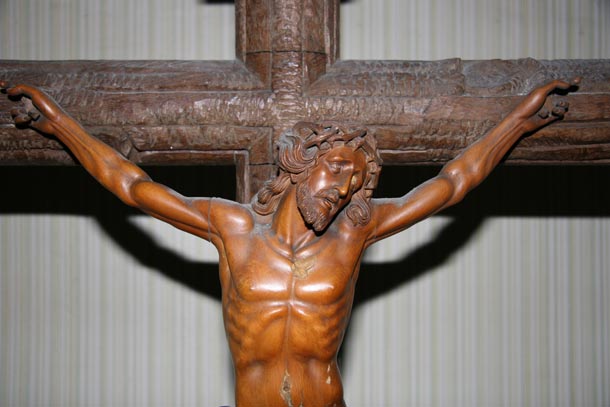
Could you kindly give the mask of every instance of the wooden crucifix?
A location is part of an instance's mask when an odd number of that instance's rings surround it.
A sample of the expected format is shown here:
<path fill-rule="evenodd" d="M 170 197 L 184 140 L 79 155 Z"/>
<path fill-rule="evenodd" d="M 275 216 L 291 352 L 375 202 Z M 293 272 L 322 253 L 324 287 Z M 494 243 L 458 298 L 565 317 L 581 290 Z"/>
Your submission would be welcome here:
<path fill-rule="evenodd" d="M 584 77 L 578 93 L 570 96 L 572 106 L 569 117 L 560 124 L 541 130 L 533 137 L 523 140 L 507 159 L 513 163 L 606 164 L 610 158 L 609 143 L 610 60 L 539 61 L 531 59 L 516 60 L 464 61 L 457 59 L 429 62 L 389 61 L 340 61 L 338 48 L 339 0 L 236 0 L 237 61 L 91 61 L 47 62 L 0 61 L 0 77 L 9 83 L 25 83 L 42 87 L 95 136 L 100 138 L 137 164 L 228 164 L 237 166 L 238 201 L 246 202 L 275 171 L 273 145 L 281 133 L 299 121 L 357 124 L 376 134 L 379 151 L 386 165 L 444 163 L 492 127 L 534 87 L 554 79 Z M 29 164 L 74 163 L 60 144 L 32 132 L 26 134 L 13 128 L 9 112 L 13 105 L 3 99 L 0 103 L 0 162 L 7 164 Z"/>
<path fill-rule="evenodd" d="M 82 70 L 82 64 L 57 65 L 58 72 L 31 64 L 31 71 L 20 71 L 20 63 L 7 63 L 7 80 L 46 85 L 55 73 L 55 86 L 45 86 L 75 118 L 126 156 L 136 162 L 234 162 L 240 171 L 240 200 L 246 200 L 274 170 L 272 142 L 280 142 L 280 157 L 301 155 L 314 164 L 299 172 L 294 157 L 280 163 L 288 190 L 270 210 L 261 195 L 252 208 L 209 199 L 186 200 L 157 185 L 111 150 L 79 136 L 85 131 L 67 117 L 44 95 L 28 87 L 8 89 L 13 96 L 27 95 L 37 108 L 15 116 L 18 122 L 58 136 L 99 180 L 123 200 L 179 227 L 213 241 L 221 253 L 221 275 L 226 324 L 237 371 L 237 405 L 343 405 L 343 396 L 335 358 L 349 313 L 362 248 L 456 202 L 491 170 L 520 136 L 562 116 L 567 105 L 559 104 L 545 114 L 540 111 L 550 91 L 569 89 L 570 83 L 556 81 L 522 101 L 522 93 L 556 76 L 567 77 L 581 74 L 603 88 L 605 61 L 582 61 L 573 64 L 529 61 L 464 63 L 458 60 L 429 63 L 337 62 L 336 41 L 338 6 L 336 2 L 280 1 L 261 3 L 238 2 L 238 53 L 241 63 L 131 63 L 132 73 L 114 80 L 118 87 L 109 87 L 116 69 L 130 68 L 130 63 L 94 63 L 82 77 L 64 69 Z M 585 122 L 594 138 L 582 139 L 583 124 L 559 127 L 563 132 L 542 134 L 545 143 L 531 145 L 518 159 L 541 161 L 607 161 L 607 91 L 593 94 L 590 90 L 570 97 L 575 117 Z M 375 134 L 379 140 L 379 151 L 386 162 L 441 162 L 453 157 L 456 139 L 445 136 L 458 133 L 467 137 L 457 142 L 459 150 L 488 130 L 516 105 L 515 111 L 444 170 L 439 177 L 398 201 L 376 201 L 371 209 L 347 206 L 360 190 L 371 189 L 378 164 L 376 147 L 365 136 Z M 13 150 L 6 159 L 41 161 L 65 159 L 64 153 L 57 154 L 50 143 L 40 150 Z M 509 70 L 506 82 L 482 87 L 485 70 Z M 119 169 L 127 178 L 106 177 L 98 165 L 102 161 Z M 332 252 L 344 252 L 342 259 L 329 259 L 319 249 L 343 243 Z M 173 69 L 180 80 L 167 83 L 159 79 Z M 5 136 L 15 140 L 24 137 L 7 126 Z M 346 278 L 324 275 L 325 271 L 348 274 Z M 108 109 L 121 103 L 130 107 L 119 111 Z M 484 166 L 464 176 L 475 163 Z M 314 192 L 300 193 L 302 184 Z M 266 192 L 280 187 L 269 183 Z M 240 242 L 233 250 L 220 249 Z M 123 131 L 129 138 L 117 138 Z M 48 143 L 32 135 L 38 143 Z"/>

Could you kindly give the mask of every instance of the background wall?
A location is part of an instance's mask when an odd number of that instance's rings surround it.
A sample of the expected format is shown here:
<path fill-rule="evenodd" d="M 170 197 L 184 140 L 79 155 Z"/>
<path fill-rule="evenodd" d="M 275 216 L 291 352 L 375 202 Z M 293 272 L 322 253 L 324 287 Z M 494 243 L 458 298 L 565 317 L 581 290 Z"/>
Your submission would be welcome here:
<path fill-rule="evenodd" d="M 606 406 L 610 404 L 610 170 L 606 168 L 503 168 L 458 206 L 376 246 L 367 253 L 351 324 L 340 356 L 349 406 Z M 77 168 L 0 168 L 3 190 L 0 205 L 0 406 L 195 406 L 233 405 L 232 372 L 222 324 L 213 247 L 126 208 Z M 604 0 L 493 1 L 479 0 L 350 0 L 342 4 L 342 57 L 375 59 L 500 58 L 610 58 L 610 4 Z M 234 59 L 233 4 L 215 1 L 109 0 L 0 0 L 0 59 Z M 189 195 L 231 195 L 232 170 L 221 168 L 152 169 L 153 177 Z M 437 168 L 385 168 L 379 196 L 399 195 L 436 173 Z"/>

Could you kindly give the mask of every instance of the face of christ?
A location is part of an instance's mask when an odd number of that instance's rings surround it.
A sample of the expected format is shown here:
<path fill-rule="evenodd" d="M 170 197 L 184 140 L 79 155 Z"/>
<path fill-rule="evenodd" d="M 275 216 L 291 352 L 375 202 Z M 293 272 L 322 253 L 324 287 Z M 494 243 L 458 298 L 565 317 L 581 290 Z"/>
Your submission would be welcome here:
<path fill-rule="evenodd" d="M 326 229 L 337 213 L 349 203 L 354 193 L 362 187 L 364 181 L 366 169 L 366 159 L 363 152 L 347 147 L 336 147 L 321 157 L 311 171 L 306 179 L 297 184 L 296 196 L 298 208 L 306 223 L 317 232 L 321 232 Z"/>

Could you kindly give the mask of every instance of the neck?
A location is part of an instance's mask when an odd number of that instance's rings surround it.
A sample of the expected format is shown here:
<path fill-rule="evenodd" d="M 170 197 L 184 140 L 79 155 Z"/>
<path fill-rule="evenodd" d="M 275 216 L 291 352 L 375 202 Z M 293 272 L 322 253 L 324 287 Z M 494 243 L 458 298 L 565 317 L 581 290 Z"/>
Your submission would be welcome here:
<path fill-rule="evenodd" d="M 295 250 L 312 240 L 316 236 L 314 231 L 306 224 L 297 206 L 296 193 L 296 185 L 291 185 L 284 194 L 273 217 L 272 224 L 272 228 L 276 236 L 281 242 L 290 246 Z"/>

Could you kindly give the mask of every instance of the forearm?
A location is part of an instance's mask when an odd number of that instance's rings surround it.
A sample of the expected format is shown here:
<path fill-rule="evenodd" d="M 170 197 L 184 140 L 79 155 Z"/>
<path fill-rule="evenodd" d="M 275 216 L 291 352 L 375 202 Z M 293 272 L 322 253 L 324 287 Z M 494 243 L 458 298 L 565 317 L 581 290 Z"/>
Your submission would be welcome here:
<path fill-rule="evenodd" d="M 211 199 L 188 199 L 176 192 L 160 184 L 153 182 L 145 172 L 102 141 L 91 135 L 50 97 L 40 89 L 27 85 L 8 86 L 5 82 L 0 81 L 0 90 L 7 93 L 11 99 L 26 98 L 23 108 L 10 110 L 15 122 L 20 127 L 29 127 L 46 134 L 55 136 L 70 150 L 87 171 L 105 187 L 124 202 L 190 233 L 197 235 L 205 239 L 210 239 L 218 234 L 208 220 L 211 212 Z"/>
<path fill-rule="evenodd" d="M 461 201 L 468 192 L 480 184 L 500 162 L 507 153 L 524 134 L 524 127 L 520 124 L 516 124 L 512 126 L 498 126 L 470 146 L 455 158 L 446 164 L 441 171 L 440 176 L 445 177 L 453 184 L 453 196 L 446 205 L 449 206 Z"/>
<path fill-rule="evenodd" d="M 549 94 L 556 89 L 567 90 L 579 83 L 580 78 L 575 78 L 570 82 L 556 80 L 534 90 L 526 97 L 494 128 L 444 167 L 441 174 L 455 184 L 455 197 L 450 201 L 454 203 L 462 199 L 466 193 L 483 181 L 522 136 L 563 117 L 568 107 L 567 103 L 560 101 L 555 104 L 551 111 L 544 107 Z"/>
<path fill-rule="evenodd" d="M 150 179 L 147 174 L 136 165 L 126 159 L 115 150 L 100 140 L 86 132 L 76 121 L 66 114 L 55 119 L 52 123 L 54 134 L 70 150 L 85 169 L 106 188 L 112 192 L 129 205 L 137 207 L 137 203 L 133 200 L 131 189 L 134 184 Z"/>
<path fill-rule="evenodd" d="M 109 146 L 91 135 L 75 120 L 56 103 L 52 98 L 39 88 L 26 85 L 9 86 L 6 82 L 0 81 L 0 89 L 13 99 L 26 98 L 24 107 L 10 111 L 17 125 L 30 127 L 44 133 L 53 135 L 63 142 L 87 171 L 103 185 L 126 203 L 133 206 L 138 206 L 132 197 L 132 186 L 143 181 L 148 181 L 149 177 L 138 167 Z"/>
<path fill-rule="evenodd" d="M 484 179 L 494 169 L 513 146 L 517 143 L 524 133 L 523 127 L 521 123 L 513 123 L 510 125 L 502 125 L 497 126 L 467 148 L 451 162 L 447 164 L 450 168 L 452 162 L 461 161 L 466 167 L 471 174 L 477 178 Z"/>

